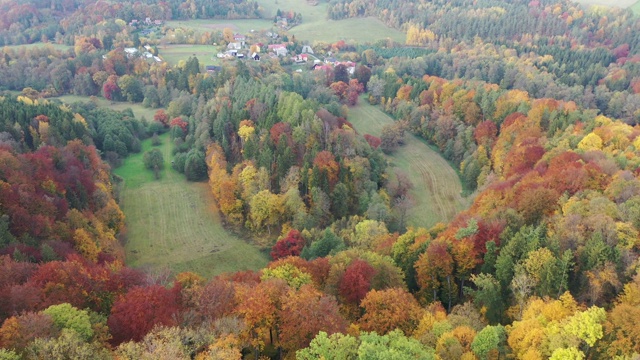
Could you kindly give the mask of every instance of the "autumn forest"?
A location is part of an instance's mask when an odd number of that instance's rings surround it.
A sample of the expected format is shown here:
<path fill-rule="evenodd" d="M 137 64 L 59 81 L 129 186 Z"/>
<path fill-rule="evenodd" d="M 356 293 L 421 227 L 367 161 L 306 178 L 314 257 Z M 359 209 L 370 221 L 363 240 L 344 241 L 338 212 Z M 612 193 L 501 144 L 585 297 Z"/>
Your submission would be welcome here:
<path fill-rule="evenodd" d="M 640 129 L 640 17 L 630 8 L 580 4 L 567 0 L 319 0 L 190 0 L 186 1 L 0 0 L 0 360 L 35 359 L 443 359 L 640 359 Z M 318 12 L 331 27 L 369 26 L 406 35 L 404 43 L 387 37 L 355 42 L 345 33 L 335 42 L 295 36 L 298 29 L 308 35 Z M 152 248 L 159 255 L 152 266 L 132 262 Z M 168 218 L 177 218 L 175 232 L 150 231 Z M 450 173 L 422 164 L 420 157 L 436 157 Z M 435 195 L 443 186 L 462 190 L 455 196 Z M 179 231 L 212 225 L 215 232 Z M 189 193 L 170 192 L 168 186 L 189 188 Z M 201 233 L 213 238 L 188 239 Z"/>

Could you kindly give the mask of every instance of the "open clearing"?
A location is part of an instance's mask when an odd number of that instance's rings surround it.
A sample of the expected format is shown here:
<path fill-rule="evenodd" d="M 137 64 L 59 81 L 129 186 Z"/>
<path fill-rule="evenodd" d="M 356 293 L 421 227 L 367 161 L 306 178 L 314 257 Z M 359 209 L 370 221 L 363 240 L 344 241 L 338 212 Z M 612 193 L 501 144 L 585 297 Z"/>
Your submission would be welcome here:
<path fill-rule="evenodd" d="M 224 229 L 212 195 L 207 183 L 191 183 L 186 181 L 183 175 L 176 172 L 170 167 L 172 143 L 166 133 L 160 137 L 162 143 L 161 148 L 165 161 L 165 168 L 162 172 L 160 180 L 155 180 L 152 172 L 143 167 L 143 153 L 133 155 L 127 158 L 122 166 L 113 171 L 124 179 L 121 205 L 126 217 L 128 231 L 127 242 L 125 247 L 128 266 L 154 270 L 170 269 L 174 273 L 185 271 L 193 271 L 209 278 L 222 273 L 264 268 L 268 261 L 266 255 L 253 246 Z M 143 152 L 151 148 L 150 139 L 143 141 Z"/>
<path fill-rule="evenodd" d="M 397 29 L 389 28 L 376 18 L 355 18 L 340 20 L 327 20 L 327 13 L 328 3 L 322 2 L 316 6 L 309 5 L 306 1 L 298 0 L 258 0 L 264 19 L 212 20 L 167 21 L 167 26 L 188 28 L 200 31 L 210 31 L 215 30 L 222 31 L 226 26 L 237 32 L 249 35 L 251 30 L 277 30 L 272 20 L 279 9 L 283 11 L 293 10 L 302 14 L 302 24 L 291 28 L 288 32 L 297 38 L 311 42 L 335 42 L 339 40 L 363 42 L 374 42 L 378 40 L 389 38 L 395 41 L 405 43 L 406 35 Z"/>
<path fill-rule="evenodd" d="M 184 45 L 159 45 L 158 48 L 160 56 L 171 65 L 177 65 L 181 59 L 186 61 L 189 57 L 194 57 L 198 58 L 200 65 L 216 65 L 220 64 L 220 60 L 215 56 L 218 51 L 216 46 L 208 45 Z"/>
<path fill-rule="evenodd" d="M 439 222 L 448 222 L 460 211 L 469 206 L 470 198 L 461 197 L 462 187 L 458 174 L 439 153 L 429 147 L 426 142 L 407 132 L 405 139 L 405 145 L 399 148 L 391 155 L 387 157 L 392 167 L 397 168 L 406 174 L 415 187 L 411 192 L 414 200 L 414 205 L 408 215 L 408 224 L 413 226 L 430 227 Z M 360 134 L 368 134 L 380 136 L 382 127 L 395 121 L 377 108 L 369 104 L 365 99 L 361 98 L 358 106 L 350 108 L 348 119 Z"/>
<path fill-rule="evenodd" d="M 327 13 L 328 2 L 321 2 L 315 6 L 309 5 L 306 1 L 296 0 L 257 0 L 263 9 L 263 13 L 266 18 L 273 18 L 278 10 L 287 11 L 292 10 L 302 14 L 302 23 L 288 31 L 298 38 L 312 43 L 316 41 L 333 42 L 340 40 L 363 42 L 374 42 L 378 40 L 389 38 L 396 41 L 404 43 L 406 39 L 406 35 L 398 30 L 388 27 L 376 18 L 356 18 L 340 20 L 327 20 Z"/>
<path fill-rule="evenodd" d="M 626 8 L 633 5 L 632 9 L 633 8 L 640 6 L 640 2 L 637 0 L 576 0 L 576 2 L 586 5 L 597 5 L 610 6 L 614 6 L 622 8 Z"/>
<path fill-rule="evenodd" d="M 271 29 L 273 26 L 273 21 L 262 19 L 248 19 L 226 20 L 215 20 L 199 19 L 197 20 L 181 20 L 167 21 L 166 25 L 170 27 L 179 28 L 191 29 L 199 31 L 206 31 L 210 32 L 214 30 L 222 31 L 226 27 L 230 28 L 236 32 L 248 34 L 252 29 L 257 31 Z"/>
<path fill-rule="evenodd" d="M 131 109 L 135 117 L 139 119 L 144 116 L 147 120 L 151 121 L 157 109 L 145 108 L 140 104 L 136 104 L 125 102 L 112 102 L 101 97 L 93 97 L 93 98 L 85 96 L 69 95 L 62 96 L 49 98 L 49 100 L 57 99 L 65 103 L 70 104 L 74 102 L 84 102 L 95 101 L 96 104 L 101 107 L 106 107 L 114 110 L 121 111 L 127 109 Z"/>

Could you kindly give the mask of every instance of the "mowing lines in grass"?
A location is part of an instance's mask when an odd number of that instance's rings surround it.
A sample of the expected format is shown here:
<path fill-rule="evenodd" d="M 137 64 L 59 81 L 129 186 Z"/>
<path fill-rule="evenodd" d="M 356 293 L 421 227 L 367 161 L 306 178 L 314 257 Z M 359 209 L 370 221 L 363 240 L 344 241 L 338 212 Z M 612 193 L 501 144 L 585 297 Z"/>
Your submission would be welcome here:
<path fill-rule="evenodd" d="M 387 157 L 393 167 L 402 170 L 409 178 L 415 187 L 411 192 L 415 204 L 408 214 L 408 225 L 429 227 L 439 222 L 448 222 L 460 211 L 469 206 L 469 200 L 461 197 L 462 187 L 460 179 L 455 171 L 440 154 L 433 150 L 422 140 L 407 132 L 405 140 L 405 145 L 399 148 L 391 155 Z M 368 134 L 380 136 L 382 127 L 395 121 L 380 110 L 361 98 L 359 105 L 350 109 L 348 120 L 352 123 L 360 134 Z"/>
<path fill-rule="evenodd" d="M 127 262 L 129 266 L 153 269 L 169 268 L 172 272 L 193 271 L 205 276 L 209 277 L 225 272 L 260 269 L 267 264 L 267 257 L 255 247 L 225 230 L 222 225 L 222 220 L 214 204 L 210 189 L 206 183 L 191 183 L 186 181 L 183 176 L 170 168 L 171 151 L 172 145 L 167 133 L 159 137 L 162 142 L 161 148 L 165 161 L 165 169 L 161 172 L 161 180 L 154 180 L 152 171 L 143 168 L 141 154 L 135 154 L 126 159 L 124 165 L 116 170 L 116 174 L 124 178 L 124 186 L 122 207 L 127 219 L 128 234 L 126 248 Z M 150 139 L 143 142 L 143 151 L 150 150 Z"/>

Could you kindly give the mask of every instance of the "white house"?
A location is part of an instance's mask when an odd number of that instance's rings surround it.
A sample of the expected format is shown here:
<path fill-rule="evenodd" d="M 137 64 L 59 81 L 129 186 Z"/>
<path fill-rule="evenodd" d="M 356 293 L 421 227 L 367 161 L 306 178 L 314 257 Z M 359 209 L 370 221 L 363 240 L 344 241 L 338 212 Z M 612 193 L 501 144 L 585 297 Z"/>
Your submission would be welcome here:
<path fill-rule="evenodd" d="M 268 46 L 268 50 L 273 52 L 278 56 L 287 56 L 288 52 L 288 51 L 285 44 L 272 44 Z"/>
<path fill-rule="evenodd" d="M 242 46 L 240 42 L 232 42 L 228 44 L 227 47 L 228 50 L 239 50 L 243 47 Z"/>
<path fill-rule="evenodd" d="M 301 52 L 303 53 L 310 54 L 314 54 L 314 52 L 310 45 L 307 45 L 303 46 L 303 47 Z"/>

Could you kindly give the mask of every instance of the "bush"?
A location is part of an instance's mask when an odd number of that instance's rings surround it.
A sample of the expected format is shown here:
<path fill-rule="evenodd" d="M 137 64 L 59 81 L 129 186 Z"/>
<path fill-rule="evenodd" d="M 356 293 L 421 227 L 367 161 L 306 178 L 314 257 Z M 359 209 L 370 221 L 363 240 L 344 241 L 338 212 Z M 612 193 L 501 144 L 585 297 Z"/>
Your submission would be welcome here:
<path fill-rule="evenodd" d="M 156 179 L 159 179 L 160 175 L 160 170 L 162 170 L 164 166 L 164 161 L 163 156 L 161 151 L 157 149 L 155 149 L 145 152 L 143 158 L 143 162 L 146 168 L 154 171 Z"/>

